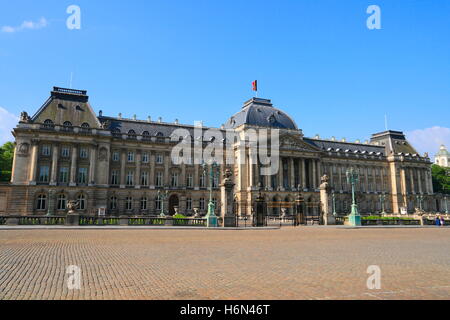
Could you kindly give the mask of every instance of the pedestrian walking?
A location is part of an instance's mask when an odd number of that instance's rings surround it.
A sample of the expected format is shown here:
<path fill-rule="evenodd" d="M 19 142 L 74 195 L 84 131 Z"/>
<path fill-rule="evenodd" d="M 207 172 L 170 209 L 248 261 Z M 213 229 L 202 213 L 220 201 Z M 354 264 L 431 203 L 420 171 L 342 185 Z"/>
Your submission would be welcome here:
<path fill-rule="evenodd" d="M 445 226 L 445 220 L 443 216 L 441 216 L 440 220 L 440 224 L 441 226 Z"/>
<path fill-rule="evenodd" d="M 435 222 L 436 226 L 441 226 L 441 220 L 439 215 L 436 215 Z"/>

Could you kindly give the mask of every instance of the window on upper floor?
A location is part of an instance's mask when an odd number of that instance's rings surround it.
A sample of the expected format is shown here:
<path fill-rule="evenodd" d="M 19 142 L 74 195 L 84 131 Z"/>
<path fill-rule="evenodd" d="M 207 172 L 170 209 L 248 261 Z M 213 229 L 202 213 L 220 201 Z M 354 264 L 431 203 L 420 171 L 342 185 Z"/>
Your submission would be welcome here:
<path fill-rule="evenodd" d="M 149 163 L 149 154 L 147 152 L 143 152 L 142 155 L 142 162 L 145 163 Z"/>
<path fill-rule="evenodd" d="M 79 154 L 81 159 L 87 159 L 88 157 L 88 152 L 87 148 L 82 147 L 81 149 L 80 147 L 80 154 Z"/>
<path fill-rule="evenodd" d="M 45 145 L 42 145 L 41 150 L 41 155 L 46 156 L 50 156 L 51 154 L 51 146 L 47 144 L 43 144 Z"/>
<path fill-rule="evenodd" d="M 70 148 L 66 146 L 63 146 L 61 150 L 61 156 L 65 158 L 71 157 L 70 156 Z"/>
<path fill-rule="evenodd" d="M 135 153 L 131 151 L 129 151 L 127 155 L 128 162 L 134 162 L 135 157 Z"/>
<path fill-rule="evenodd" d="M 163 164 L 164 158 L 165 157 L 161 154 L 157 154 L 156 157 L 156 163 L 159 164 Z"/>
<path fill-rule="evenodd" d="M 112 153 L 112 160 L 116 162 L 120 160 L 120 156 L 119 152 L 115 151 Z"/>

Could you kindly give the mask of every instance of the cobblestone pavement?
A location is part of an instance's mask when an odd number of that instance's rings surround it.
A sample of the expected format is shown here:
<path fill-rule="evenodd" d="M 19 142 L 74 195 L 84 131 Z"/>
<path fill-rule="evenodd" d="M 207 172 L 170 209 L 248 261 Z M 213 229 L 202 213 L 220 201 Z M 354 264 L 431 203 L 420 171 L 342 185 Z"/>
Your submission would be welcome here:
<path fill-rule="evenodd" d="M 299 229 L 227 231 L 193 230 L 0 230 L 0 299 L 260 299 L 450 299 L 450 229 L 347 229 L 308 227 Z M 65 270 L 70 264 L 81 267 L 81 290 L 71 290 L 67 288 L 68 275 Z M 381 290 L 368 290 L 366 284 L 368 278 L 367 269 L 369 265 L 378 265 L 381 269 Z"/>

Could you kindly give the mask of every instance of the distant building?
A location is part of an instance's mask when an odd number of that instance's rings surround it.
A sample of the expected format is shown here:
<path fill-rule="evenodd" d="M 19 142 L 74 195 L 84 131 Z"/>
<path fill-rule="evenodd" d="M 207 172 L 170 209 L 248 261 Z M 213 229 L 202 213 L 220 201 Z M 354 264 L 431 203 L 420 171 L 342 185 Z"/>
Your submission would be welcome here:
<path fill-rule="evenodd" d="M 196 127 L 175 122 L 129 119 L 104 115 L 101 111 L 96 115 L 88 100 L 87 91 L 59 88 L 55 87 L 47 101 L 32 117 L 24 111 L 13 133 L 15 138 L 15 152 L 11 184 L 0 186 L 0 214 L 39 215 L 65 215 L 68 201 L 77 200 L 79 212 L 93 215 L 106 208 L 106 215 L 158 215 L 163 207 L 172 215 L 177 208 L 181 214 L 192 215 L 197 208 L 201 215 L 206 213 L 209 196 L 209 180 L 201 165 L 196 163 L 173 164 L 171 160 L 171 151 L 179 140 L 173 138 L 177 131 L 184 130 L 183 137 L 193 137 Z M 262 174 L 260 169 L 265 165 L 258 157 L 255 163 L 227 164 L 220 166 L 221 176 L 228 170 L 232 172 L 235 185 L 234 194 L 234 212 L 240 215 L 251 215 L 256 198 L 260 195 L 265 198 L 269 215 L 280 215 L 282 210 L 292 215 L 294 201 L 299 195 L 304 201 L 307 215 L 320 215 L 320 186 L 322 177 L 326 175 L 330 186 L 335 192 L 335 209 L 339 215 L 349 214 L 352 198 L 345 172 L 352 167 L 360 176 L 356 189 L 360 213 L 369 215 L 382 212 L 381 195 L 385 195 L 385 209 L 387 213 L 414 212 L 418 205 L 418 195 L 424 195 L 423 208 L 427 211 L 439 211 L 442 206 L 433 189 L 429 155 L 420 155 L 400 131 L 388 131 L 375 134 L 365 143 L 342 140 L 305 137 L 293 119 L 266 99 L 252 98 L 217 131 L 234 133 L 240 138 L 220 140 L 225 145 L 230 145 L 236 159 L 253 159 L 254 154 L 248 146 L 246 136 L 259 128 L 270 130 L 279 129 L 279 170 L 271 176 Z M 213 181 L 213 198 L 219 213 L 221 205 L 220 181 Z M 445 148 L 440 152 L 445 158 L 445 166 L 449 163 L 449 155 Z M 189 139 L 192 146 L 207 144 Z M 160 197 L 159 191 L 168 192 L 167 197 Z M 315 121 L 320 128 L 320 118 L 304 121 Z"/>
<path fill-rule="evenodd" d="M 443 167 L 450 167 L 450 152 L 446 149 L 445 145 L 441 145 L 439 152 L 435 155 L 435 164 L 440 166 Z"/>

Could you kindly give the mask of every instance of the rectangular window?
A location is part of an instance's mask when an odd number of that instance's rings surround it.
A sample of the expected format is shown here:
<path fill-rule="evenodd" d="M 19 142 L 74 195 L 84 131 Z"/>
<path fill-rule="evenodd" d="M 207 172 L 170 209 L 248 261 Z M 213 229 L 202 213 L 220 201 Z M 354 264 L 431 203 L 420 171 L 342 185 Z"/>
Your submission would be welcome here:
<path fill-rule="evenodd" d="M 70 156 L 70 148 L 68 147 L 62 147 L 61 152 L 61 156 L 65 158 L 71 157 Z"/>
<path fill-rule="evenodd" d="M 156 179 L 155 183 L 157 187 L 162 187 L 163 185 L 163 172 L 158 171 L 156 175 Z"/>
<path fill-rule="evenodd" d="M 88 152 L 86 148 L 80 148 L 80 158 L 83 159 L 87 159 L 88 157 Z"/>
<path fill-rule="evenodd" d="M 187 178 L 186 184 L 188 188 L 192 188 L 193 186 L 193 174 L 189 174 L 188 173 Z"/>
<path fill-rule="evenodd" d="M 127 210 L 132 210 L 132 201 L 133 201 L 132 197 L 126 197 L 126 202 L 125 200 L 126 207 L 125 205 L 126 209 Z"/>
<path fill-rule="evenodd" d="M 69 175 L 69 168 L 67 167 L 62 167 L 60 168 L 59 177 L 59 182 L 62 183 L 68 183 Z"/>
<path fill-rule="evenodd" d="M 186 210 L 192 210 L 192 198 L 187 198 L 186 201 Z"/>
<path fill-rule="evenodd" d="M 134 177 L 134 171 L 128 171 L 126 178 L 126 185 L 128 186 L 132 186 L 134 183 L 133 179 Z"/>
<path fill-rule="evenodd" d="M 171 179 L 171 186 L 174 187 L 178 187 L 178 173 L 174 172 L 173 174 L 172 172 Z"/>
<path fill-rule="evenodd" d="M 142 162 L 144 163 L 148 163 L 149 161 L 149 154 L 146 152 L 145 151 L 142 155 Z"/>
<path fill-rule="evenodd" d="M 120 157 L 119 152 L 115 151 L 112 153 L 112 160 L 116 162 L 119 161 Z"/>
<path fill-rule="evenodd" d="M 141 173 L 141 185 L 144 186 L 148 186 L 148 173 L 149 172 L 145 171 Z"/>
<path fill-rule="evenodd" d="M 142 197 L 144 198 L 141 198 L 141 210 L 147 210 L 147 202 L 148 202 L 146 197 Z"/>
<path fill-rule="evenodd" d="M 44 183 L 50 182 L 49 181 L 49 166 L 42 166 L 40 167 L 39 176 L 39 182 Z"/>
<path fill-rule="evenodd" d="M 163 164 L 164 159 L 162 154 L 157 154 L 156 157 L 156 163 L 159 164 Z"/>
<path fill-rule="evenodd" d="M 200 210 L 205 210 L 205 200 L 204 198 L 200 198 L 199 203 Z"/>
<path fill-rule="evenodd" d="M 118 185 L 119 183 L 119 174 L 118 170 L 112 170 L 111 177 L 111 184 L 114 185 Z"/>
<path fill-rule="evenodd" d="M 81 184 L 86 184 L 87 182 L 87 168 L 79 168 L 78 175 L 78 183 Z"/>
<path fill-rule="evenodd" d="M 42 147 L 41 154 L 44 156 L 50 156 L 51 154 L 51 146 L 49 145 L 43 145 Z"/>
<path fill-rule="evenodd" d="M 134 158 L 135 158 L 134 152 L 129 151 L 127 155 L 128 162 L 134 162 Z"/>
<path fill-rule="evenodd" d="M 202 188 L 206 187 L 206 179 L 205 174 L 202 174 L 200 175 L 200 179 L 199 184 L 200 182 L 200 187 Z"/>

